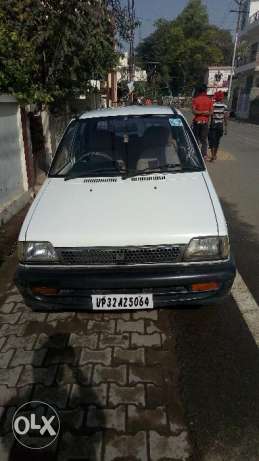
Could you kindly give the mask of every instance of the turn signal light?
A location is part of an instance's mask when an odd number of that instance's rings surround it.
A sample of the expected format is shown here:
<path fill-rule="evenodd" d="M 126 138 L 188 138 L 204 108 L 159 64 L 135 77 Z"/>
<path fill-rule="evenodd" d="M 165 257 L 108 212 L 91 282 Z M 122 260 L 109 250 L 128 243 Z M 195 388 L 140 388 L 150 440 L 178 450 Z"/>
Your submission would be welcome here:
<path fill-rule="evenodd" d="M 212 291 L 216 290 L 220 288 L 220 284 L 217 282 L 211 282 L 207 283 L 204 283 L 194 284 L 193 283 L 191 287 L 193 292 L 205 292 Z"/>
<path fill-rule="evenodd" d="M 50 287 L 32 287 L 32 290 L 33 294 L 37 295 L 54 296 L 58 294 L 59 293 L 59 289 Z"/>

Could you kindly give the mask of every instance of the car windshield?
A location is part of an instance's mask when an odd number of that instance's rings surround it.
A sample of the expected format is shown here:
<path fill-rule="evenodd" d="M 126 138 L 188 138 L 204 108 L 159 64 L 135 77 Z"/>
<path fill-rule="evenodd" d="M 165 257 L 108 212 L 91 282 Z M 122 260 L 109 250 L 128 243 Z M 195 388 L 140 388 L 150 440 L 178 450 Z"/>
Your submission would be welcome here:
<path fill-rule="evenodd" d="M 140 174 L 148 174 L 154 172 L 160 172 L 177 173 L 185 171 L 195 171 L 204 169 L 200 154 L 194 142 L 191 132 L 184 119 L 180 115 L 169 115 L 122 116 L 118 117 L 114 116 L 82 119 L 71 122 L 57 150 L 49 175 L 54 176 L 61 176 L 69 180 L 77 177 L 98 176 L 121 176 L 125 178 Z"/>

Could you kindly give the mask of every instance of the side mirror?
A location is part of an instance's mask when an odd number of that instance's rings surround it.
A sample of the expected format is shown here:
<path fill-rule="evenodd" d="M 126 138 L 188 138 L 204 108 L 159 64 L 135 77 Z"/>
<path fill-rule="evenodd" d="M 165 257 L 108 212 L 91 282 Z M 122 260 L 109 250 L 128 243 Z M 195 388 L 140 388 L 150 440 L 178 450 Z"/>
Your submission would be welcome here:
<path fill-rule="evenodd" d="M 41 170 L 46 174 L 48 174 L 52 161 L 52 154 L 50 153 L 44 152 L 42 156 L 40 157 L 38 165 Z"/>

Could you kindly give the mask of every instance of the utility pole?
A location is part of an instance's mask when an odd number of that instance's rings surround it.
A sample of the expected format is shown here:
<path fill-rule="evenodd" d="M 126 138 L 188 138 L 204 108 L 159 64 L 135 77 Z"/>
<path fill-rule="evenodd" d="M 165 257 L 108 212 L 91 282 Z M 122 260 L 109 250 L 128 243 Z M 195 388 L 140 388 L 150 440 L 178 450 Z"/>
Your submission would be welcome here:
<path fill-rule="evenodd" d="M 228 97 L 228 102 L 229 104 L 231 99 L 232 93 L 233 80 L 235 69 L 236 57 L 238 44 L 239 40 L 239 35 L 240 31 L 241 21 L 242 14 L 246 12 L 247 11 L 243 9 L 244 4 L 244 0 L 234 0 L 239 9 L 234 10 L 230 10 L 230 12 L 236 13 L 238 14 L 237 19 L 237 20 L 234 49 L 233 54 L 231 70 L 231 74 L 229 86 Z"/>
<path fill-rule="evenodd" d="M 135 71 L 135 56 L 134 51 L 135 29 L 136 18 L 135 5 L 135 0 L 128 0 L 128 13 L 130 29 L 129 32 L 129 82 L 133 82 L 134 81 Z M 131 93 L 131 102 L 133 102 L 133 93 Z"/>

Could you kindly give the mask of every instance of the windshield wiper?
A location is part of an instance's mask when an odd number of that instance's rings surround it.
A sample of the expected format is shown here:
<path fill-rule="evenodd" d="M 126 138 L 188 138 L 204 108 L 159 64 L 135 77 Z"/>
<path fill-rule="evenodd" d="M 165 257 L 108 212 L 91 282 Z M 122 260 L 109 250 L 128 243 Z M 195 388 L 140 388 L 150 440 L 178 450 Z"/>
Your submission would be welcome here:
<path fill-rule="evenodd" d="M 128 171 L 130 172 L 124 176 L 123 175 L 123 179 L 131 178 L 137 176 L 152 174 L 158 174 L 177 170 L 179 169 L 181 172 L 183 169 L 182 165 L 178 163 L 174 164 L 170 163 L 170 164 L 161 165 L 161 166 L 154 168 L 148 168 L 141 170 Z"/>
<path fill-rule="evenodd" d="M 160 174 L 174 172 L 193 172 L 202 171 L 202 169 L 198 167 L 192 166 L 186 166 L 182 165 L 179 163 L 168 163 L 155 168 L 148 168 L 141 170 L 137 170 L 131 171 L 127 174 L 124 176 L 122 176 L 122 179 L 132 178 L 132 177 L 151 174 Z"/>
<path fill-rule="evenodd" d="M 126 170 L 122 170 L 111 168 L 101 168 L 99 169 L 91 170 L 84 173 L 80 172 L 74 171 L 69 172 L 65 177 L 64 180 L 67 181 L 71 179 L 81 178 L 95 176 L 100 176 L 98 177 L 107 176 L 122 176 L 123 174 Z"/>

